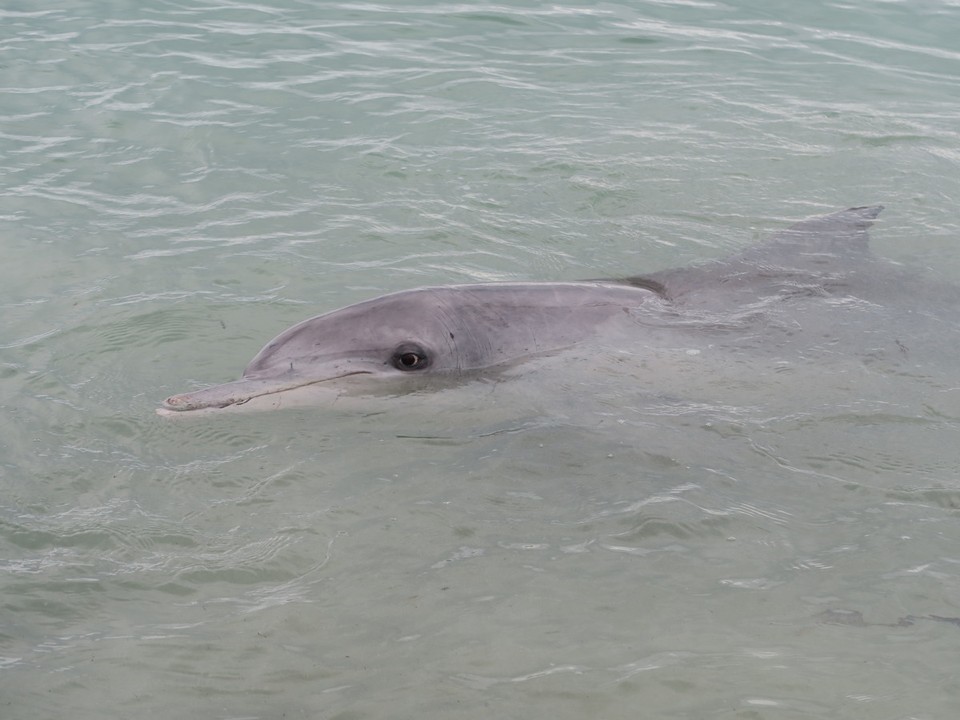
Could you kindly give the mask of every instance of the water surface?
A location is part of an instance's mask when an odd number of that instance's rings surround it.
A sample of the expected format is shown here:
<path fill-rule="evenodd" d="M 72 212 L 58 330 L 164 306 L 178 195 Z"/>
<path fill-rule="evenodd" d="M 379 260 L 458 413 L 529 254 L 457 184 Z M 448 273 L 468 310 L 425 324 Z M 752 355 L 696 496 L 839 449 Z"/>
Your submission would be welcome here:
<path fill-rule="evenodd" d="M 876 252 L 959 284 L 960 45 L 955 1 L 535 3 L 103 2 L 8 3 L 0 12 L 0 307 L 0 498 L 0 706 L 4 718 L 102 717 L 801 718 L 947 717 L 956 711 L 960 603 L 957 366 L 942 362 L 936 376 L 892 372 L 858 352 L 824 368 L 800 362 L 778 369 L 761 347 L 743 369 L 664 349 L 625 369 L 613 348 L 597 363 L 550 363 L 537 375 L 386 402 L 188 423 L 166 423 L 152 412 L 166 395 L 234 378 L 265 341 L 294 321 L 376 294 L 429 283 L 612 276 L 683 265 L 736 251 L 801 217 L 877 201 L 888 207 L 873 233 Z"/>

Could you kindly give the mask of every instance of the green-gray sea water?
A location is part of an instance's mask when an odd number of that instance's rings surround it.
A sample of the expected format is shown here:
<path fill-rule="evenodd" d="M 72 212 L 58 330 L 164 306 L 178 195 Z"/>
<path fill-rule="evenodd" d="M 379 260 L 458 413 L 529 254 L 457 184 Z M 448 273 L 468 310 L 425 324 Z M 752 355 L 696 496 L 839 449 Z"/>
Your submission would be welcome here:
<path fill-rule="evenodd" d="M 338 407 L 172 422 L 153 413 L 167 395 L 234 379 L 264 343 L 295 321 L 379 294 L 426 284 L 610 277 L 685 265 L 734 253 L 801 218 L 865 203 L 887 205 L 872 233 L 874 253 L 960 285 L 960 9 L 957 0 L 690 0 L 458 3 L 291 0 L 5 0 L 0 6 L 0 713 L 3 720 L 155 718 L 364 720 L 368 718 L 790 720 L 940 720 L 960 708 L 960 359 L 943 363 L 940 385 L 911 372 L 882 372 L 866 347 L 828 367 L 797 361 L 782 366 L 759 346 L 744 367 L 720 366 L 683 353 L 550 364 L 510 381 Z M 899 341 L 916 329 L 889 328 Z"/>

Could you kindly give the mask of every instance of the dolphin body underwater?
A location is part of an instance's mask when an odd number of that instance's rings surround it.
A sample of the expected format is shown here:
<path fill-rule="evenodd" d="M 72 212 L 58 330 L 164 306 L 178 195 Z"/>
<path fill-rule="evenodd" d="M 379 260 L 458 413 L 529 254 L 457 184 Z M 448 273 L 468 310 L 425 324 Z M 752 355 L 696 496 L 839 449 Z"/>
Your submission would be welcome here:
<path fill-rule="evenodd" d="M 853 208 L 799 222 L 762 243 L 726 259 L 624 279 L 569 282 L 508 282 L 426 287 L 389 294 L 317 316 L 290 327 L 268 343 L 249 363 L 240 380 L 167 398 L 157 413 L 175 415 L 258 406 L 281 407 L 283 398 L 321 387 L 347 388 L 355 392 L 403 392 L 411 388 L 422 390 L 468 380 L 536 356 L 556 353 L 601 337 L 631 338 L 639 348 L 683 345 L 685 338 L 707 336 L 730 351 L 761 345 L 779 357 L 830 355 L 840 333 L 855 334 L 870 352 L 901 360 L 910 349 L 888 329 L 883 313 L 891 295 L 910 297 L 914 308 L 906 311 L 908 325 L 927 322 L 922 295 L 931 293 L 957 301 L 956 287 L 916 280 L 918 275 L 870 254 L 867 230 L 883 206 Z M 882 313 L 868 316 L 866 311 L 879 308 Z"/>

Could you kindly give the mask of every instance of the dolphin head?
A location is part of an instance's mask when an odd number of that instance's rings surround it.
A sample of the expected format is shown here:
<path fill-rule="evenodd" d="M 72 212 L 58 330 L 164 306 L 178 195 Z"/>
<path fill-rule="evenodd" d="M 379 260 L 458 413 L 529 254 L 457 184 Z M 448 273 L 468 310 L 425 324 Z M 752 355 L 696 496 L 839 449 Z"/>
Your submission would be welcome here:
<path fill-rule="evenodd" d="M 438 377 L 457 377 L 524 357 L 565 347 L 590 335 L 598 326 L 627 307 L 636 306 L 654 292 L 647 288 L 605 283 L 503 283 L 419 288 L 380 297 L 306 320 L 288 329 L 269 342 L 250 362 L 240 380 L 167 398 L 160 414 L 238 406 L 257 398 L 308 390 L 315 393 L 327 387 L 339 393 L 345 388 L 400 392 L 435 383 Z"/>
<path fill-rule="evenodd" d="M 246 367 L 241 380 L 194 392 L 175 395 L 164 401 L 164 410 L 180 411 L 219 408 L 243 404 L 257 397 L 291 391 L 320 384 L 334 384 L 349 377 L 354 384 L 365 379 L 392 380 L 399 386 L 423 375 L 463 371 L 470 357 L 458 349 L 457 334 L 466 332 L 445 310 L 442 300 L 427 288 L 378 298 L 308 319 L 286 330 L 267 344 Z"/>

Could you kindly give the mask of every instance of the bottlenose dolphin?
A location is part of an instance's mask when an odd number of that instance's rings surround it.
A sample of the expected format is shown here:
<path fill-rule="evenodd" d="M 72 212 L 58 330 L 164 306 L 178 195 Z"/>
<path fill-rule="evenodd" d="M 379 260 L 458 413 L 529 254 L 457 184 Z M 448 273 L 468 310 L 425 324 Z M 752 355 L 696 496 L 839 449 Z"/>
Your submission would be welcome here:
<path fill-rule="evenodd" d="M 167 415 L 240 406 L 256 398 L 275 397 L 318 386 L 417 387 L 469 378 L 538 355 L 554 353 L 602 335 L 639 338 L 640 344 L 674 343 L 679 333 L 713 333 L 732 349 L 742 333 L 757 335 L 780 348 L 808 348 L 824 341 L 816 335 L 798 341 L 806 324 L 803 301 L 871 304 L 901 270 L 870 255 L 866 231 L 883 206 L 857 207 L 800 222 L 760 244 L 726 259 L 624 279 L 569 282 L 511 282 L 425 287 L 385 295 L 308 319 L 287 329 L 271 341 L 250 361 L 240 380 L 167 398 L 158 413 Z M 888 338 L 885 344 L 903 348 L 898 339 Z M 785 307 L 802 319 L 787 318 Z"/>

